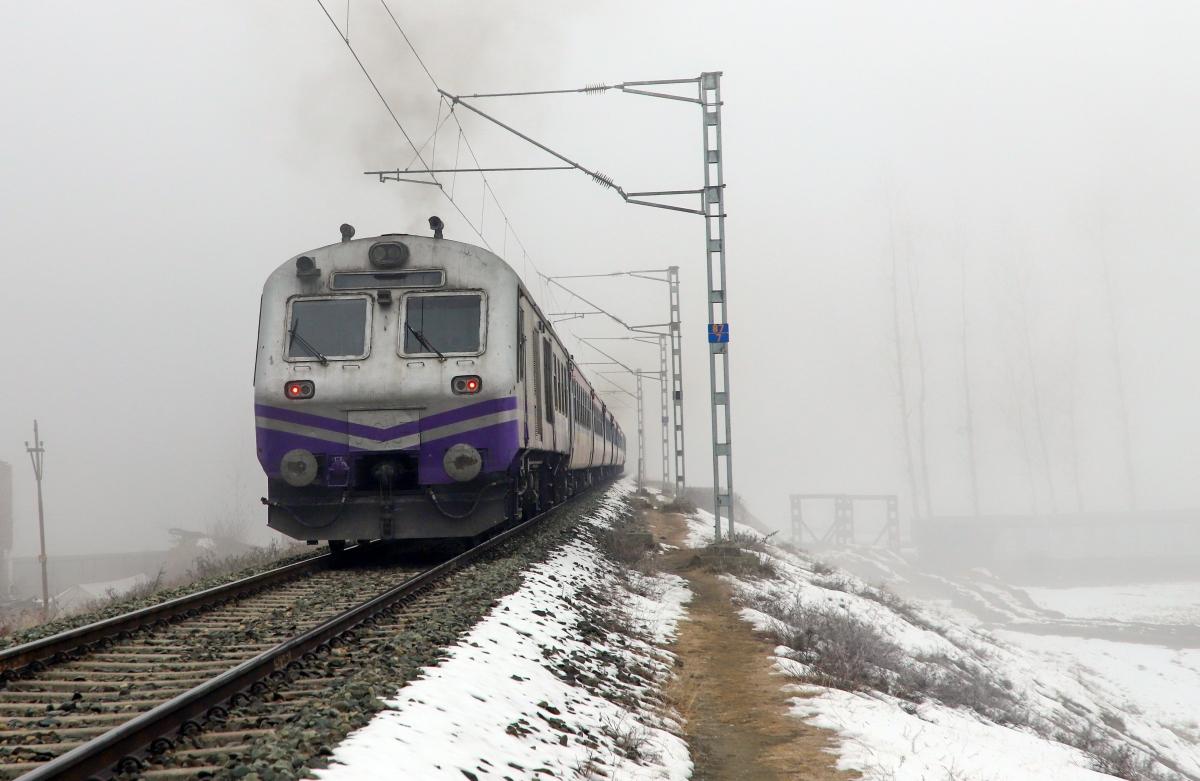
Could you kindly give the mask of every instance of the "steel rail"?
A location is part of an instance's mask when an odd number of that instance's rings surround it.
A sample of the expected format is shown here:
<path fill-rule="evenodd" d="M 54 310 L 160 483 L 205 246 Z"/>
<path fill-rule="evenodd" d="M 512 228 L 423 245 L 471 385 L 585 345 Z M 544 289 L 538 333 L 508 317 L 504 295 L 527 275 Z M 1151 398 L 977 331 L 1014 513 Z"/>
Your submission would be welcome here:
<path fill-rule="evenodd" d="M 0 680 L 11 680 L 24 669 L 56 661 L 87 646 L 144 628 L 154 626 L 236 599 L 306 574 L 331 568 L 333 556 L 327 553 L 179 597 L 170 600 L 15 646 L 0 651 Z M 346 549 L 347 553 L 361 548 L 357 545 Z"/>
<path fill-rule="evenodd" d="M 343 635 L 382 611 L 412 598 L 431 584 L 526 531 L 590 491 L 585 491 L 529 520 L 525 521 L 349 610 L 240 664 L 19 777 L 19 781 L 44 781 L 48 779 L 98 779 L 112 774 L 113 768 L 140 761 L 140 757 L 147 749 L 177 732 L 204 715 L 224 713 L 223 703 L 268 677 L 280 678 L 300 664 L 302 658 L 329 646 Z"/>

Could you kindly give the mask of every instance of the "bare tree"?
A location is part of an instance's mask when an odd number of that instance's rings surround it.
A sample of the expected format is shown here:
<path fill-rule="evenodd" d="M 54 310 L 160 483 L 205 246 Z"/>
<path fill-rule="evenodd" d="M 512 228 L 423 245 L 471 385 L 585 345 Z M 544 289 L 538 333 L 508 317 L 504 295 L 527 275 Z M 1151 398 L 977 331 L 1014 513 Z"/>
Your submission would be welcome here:
<path fill-rule="evenodd" d="M 1058 509 L 1052 462 L 1050 458 L 1047 432 L 1033 346 L 1031 316 L 1029 309 L 1028 290 L 1020 276 L 1016 274 L 1021 332 L 1023 339 L 1025 356 L 1032 394 L 1034 423 L 1045 473 L 1045 477 L 1049 493 L 1051 512 L 1057 513 Z"/>
<path fill-rule="evenodd" d="M 920 474 L 924 496 L 926 517 L 932 517 L 933 513 L 928 460 L 926 403 L 927 395 L 927 378 L 925 356 L 918 315 L 917 299 L 919 286 L 915 264 L 911 251 L 906 257 L 908 296 L 912 327 L 912 337 L 915 350 L 919 383 L 917 397 L 917 445 L 920 461 Z"/>
<path fill-rule="evenodd" d="M 1067 365 L 1068 375 L 1067 385 L 1068 395 L 1067 421 L 1070 450 L 1069 450 L 1077 511 L 1082 512 L 1085 506 L 1080 473 L 1080 452 L 1078 435 L 1079 377 L 1077 335 L 1073 334 L 1073 341 Z"/>
<path fill-rule="evenodd" d="M 913 516 L 920 516 L 920 496 L 918 492 L 910 431 L 908 395 L 904 362 L 903 338 L 900 315 L 900 295 L 898 287 L 898 269 L 894 214 L 889 212 L 890 259 L 891 261 L 890 286 L 892 305 L 893 337 L 900 423 L 901 427 L 906 469 Z"/>
<path fill-rule="evenodd" d="M 972 511 L 975 516 L 980 515 L 980 508 L 973 407 L 972 403 L 970 369 L 968 342 L 969 327 L 967 297 L 967 281 L 965 255 L 960 255 L 960 283 L 962 376 L 965 422 L 964 430 L 967 445 Z"/>
<path fill-rule="evenodd" d="M 1037 515 L 1039 508 L 1032 453 L 1025 419 L 1022 386 L 1014 358 L 1010 353 L 1006 366 L 1008 383 L 1010 392 L 1011 404 L 1007 411 L 1014 430 L 1017 434 L 1028 487 L 1030 510 L 1033 515 Z"/>
<path fill-rule="evenodd" d="M 1105 287 L 1109 326 L 1111 358 L 1114 366 L 1121 428 L 1121 438 L 1124 460 L 1129 508 L 1136 509 L 1138 505 L 1138 500 L 1132 452 L 1129 415 L 1127 402 L 1114 292 L 1110 264 L 1106 247 L 1101 247 L 1102 265 Z"/>

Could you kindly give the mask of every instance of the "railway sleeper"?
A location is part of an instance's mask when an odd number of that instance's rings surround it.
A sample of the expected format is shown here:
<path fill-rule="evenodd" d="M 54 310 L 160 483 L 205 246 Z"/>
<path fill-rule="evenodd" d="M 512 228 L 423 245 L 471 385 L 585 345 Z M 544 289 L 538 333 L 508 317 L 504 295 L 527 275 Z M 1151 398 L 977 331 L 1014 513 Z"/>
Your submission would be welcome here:
<path fill-rule="evenodd" d="M 131 690 L 133 683 L 126 678 L 118 678 L 114 680 L 100 681 L 79 680 L 73 678 L 58 680 L 34 680 L 10 682 L 9 693 L 16 694 L 36 693 L 45 694 L 66 692 L 71 693 L 78 691 L 82 693 L 110 691 L 118 693 Z M 139 688 L 151 689 L 157 694 L 169 691 L 187 691 L 187 679 L 168 679 L 169 685 L 155 687 L 152 681 L 138 681 Z M 202 680 L 193 677 L 189 680 Z"/>
<path fill-rule="evenodd" d="M 226 669 L 229 665 L 223 660 L 183 661 L 157 660 L 137 662 L 108 662 L 85 659 L 79 661 L 66 663 L 58 666 L 51 671 L 68 673 L 80 671 L 103 673 L 136 673 L 162 671 L 163 663 L 168 661 L 173 673 L 184 673 L 190 671 L 208 671 L 216 669 Z"/>
<path fill-rule="evenodd" d="M 115 713 L 92 713 L 76 715 L 72 714 L 49 713 L 34 717 L 7 717 L 0 719 L 0 723 L 10 729 L 5 731 L 0 731 L 0 739 L 7 733 L 20 733 L 24 725 L 24 731 L 41 733 L 58 732 L 60 727 L 69 728 L 74 725 L 85 727 L 90 724 L 107 723 L 105 724 L 122 723 L 129 720 L 129 713 L 119 712 Z"/>
<path fill-rule="evenodd" d="M 83 743 L 82 740 L 38 743 L 12 744 L 3 746 L 0 750 L 0 757 L 7 758 L 18 758 L 22 755 L 40 756 L 41 761 L 64 753 Z"/>
<path fill-rule="evenodd" d="M 151 668 L 143 671 L 72 670 L 68 671 L 57 670 L 43 673 L 39 677 L 15 682 L 21 686 L 16 689 L 11 682 L 9 691 L 24 691 L 35 690 L 39 687 L 54 688 L 70 688 L 68 684 L 77 684 L 84 687 L 91 686 L 101 686 L 116 690 L 127 688 L 131 685 L 145 686 L 167 681 L 180 686 L 186 681 L 206 680 L 205 670 L 165 672 Z M 230 665 L 225 665 L 217 669 L 226 670 Z"/>
<path fill-rule="evenodd" d="M 0 722 L 7 715 L 32 715 L 29 711 L 45 713 L 66 712 L 94 713 L 107 712 L 138 712 L 150 709 L 170 698 L 162 696 L 146 699 L 133 699 L 126 697 L 114 699 L 92 699 L 85 697 L 78 699 L 60 696 L 53 699 L 24 703 L 0 703 Z"/>
<path fill-rule="evenodd" d="M 215 776 L 227 769 L 223 766 L 217 765 L 205 765 L 189 767 L 170 767 L 146 769 L 139 773 L 139 778 L 145 781 L 171 781 L 175 779 L 188 779 L 203 778 Z"/>
<path fill-rule="evenodd" d="M 46 763 L 46 761 L 39 762 L 17 763 L 0 763 L 0 778 L 6 779 L 14 779 Z"/>
<path fill-rule="evenodd" d="M 0 730 L 0 737 L 15 740 L 28 740 L 32 737 L 43 738 L 52 741 L 68 738 L 78 738 L 86 740 L 102 735 L 111 728 L 107 726 L 98 726 L 94 727 L 86 727 L 47 729 L 39 731 L 25 730 Z"/>

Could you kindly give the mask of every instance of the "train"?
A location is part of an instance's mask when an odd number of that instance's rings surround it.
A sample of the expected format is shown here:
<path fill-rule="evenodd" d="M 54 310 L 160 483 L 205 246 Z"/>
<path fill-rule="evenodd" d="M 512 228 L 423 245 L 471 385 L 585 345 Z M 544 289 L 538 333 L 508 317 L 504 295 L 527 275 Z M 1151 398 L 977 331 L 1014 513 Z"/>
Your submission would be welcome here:
<path fill-rule="evenodd" d="M 515 270 L 487 248 L 444 238 L 441 220 L 432 217 L 433 236 L 393 233 L 355 239 L 353 226 L 341 225 L 341 241 L 291 257 L 270 274 L 262 290 L 254 378 L 254 406 L 257 455 L 266 476 L 268 526 L 288 536 L 315 544 L 325 540 L 336 555 L 356 540 L 466 540 L 543 512 L 584 489 L 620 475 L 625 464 L 626 440 L 621 428 Z"/>

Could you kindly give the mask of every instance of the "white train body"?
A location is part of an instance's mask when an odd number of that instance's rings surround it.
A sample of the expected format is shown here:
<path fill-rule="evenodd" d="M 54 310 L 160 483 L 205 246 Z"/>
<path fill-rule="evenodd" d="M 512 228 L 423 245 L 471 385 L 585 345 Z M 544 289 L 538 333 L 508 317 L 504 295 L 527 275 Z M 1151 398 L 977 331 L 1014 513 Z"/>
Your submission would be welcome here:
<path fill-rule="evenodd" d="M 269 525 L 294 538 L 316 540 L 471 537 L 499 524 L 546 508 L 587 485 L 622 470 L 626 446 L 620 427 L 579 370 L 518 276 L 502 259 L 481 247 L 443 239 L 390 234 L 331 245 L 292 258 L 270 275 L 263 290 L 254 383 L 258 457 L 268 477 Z"/>

